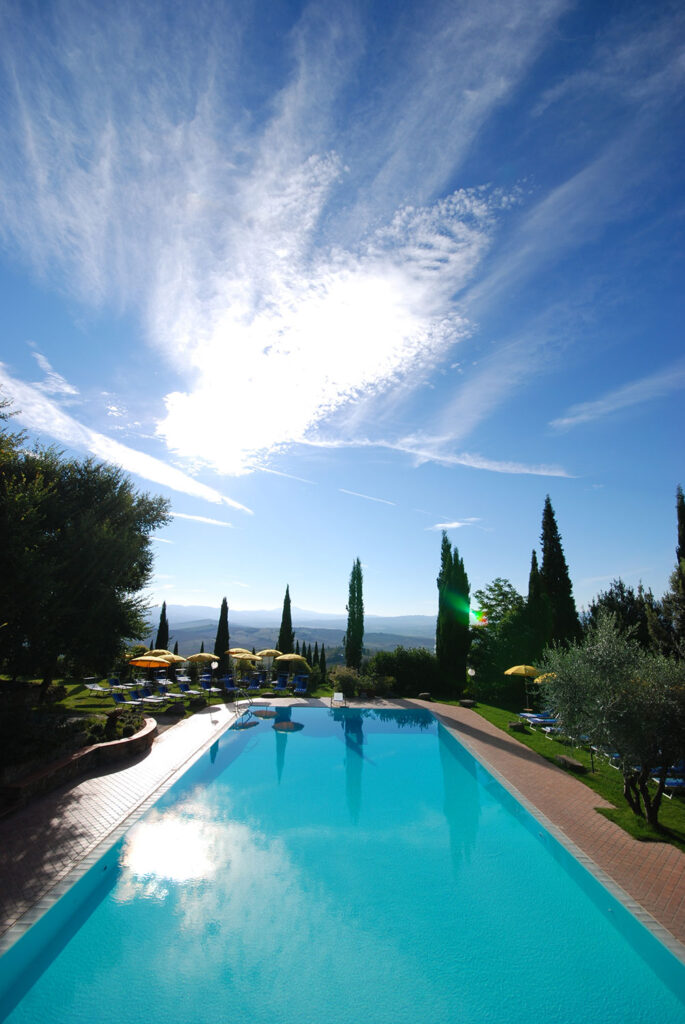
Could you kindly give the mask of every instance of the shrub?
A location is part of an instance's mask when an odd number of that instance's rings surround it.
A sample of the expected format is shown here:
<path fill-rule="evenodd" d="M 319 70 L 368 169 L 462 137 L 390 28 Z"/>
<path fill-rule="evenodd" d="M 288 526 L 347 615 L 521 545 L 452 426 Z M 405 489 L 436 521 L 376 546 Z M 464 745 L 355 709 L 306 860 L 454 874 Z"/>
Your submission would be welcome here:
<path fill-rule="evenodd" d="M 376 682 L 376 693 L 381 691 L 403 697 L 407 696 L 414 697 L 420 692 L 441 693 L 440 676 L 437 658 L 425 648 L 416 648 L 406 649 L 400 646 L 391 652 L 379 651 L 368 662 L 368 672 Z"/>

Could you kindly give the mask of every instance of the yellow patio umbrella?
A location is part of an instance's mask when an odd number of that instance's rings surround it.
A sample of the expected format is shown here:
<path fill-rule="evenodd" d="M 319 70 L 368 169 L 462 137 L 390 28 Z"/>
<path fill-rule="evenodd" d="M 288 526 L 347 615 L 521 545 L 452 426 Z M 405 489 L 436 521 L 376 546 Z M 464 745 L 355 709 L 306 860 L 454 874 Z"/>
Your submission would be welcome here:
<path fill-rule="evenodd" d="M 216 655 L 210 652 L 200 652 L 187 657 L 185 660 L 191 662 L 219 662 L 219 656 Z"/>
<path fill-rule="evenodd" d="M 518 665 L 505 670 L 504 674 L 511 675 L 524 676 L 530 678 L 534 678 L 539 675 L 539 670 L 532 666 L 528 665 Z"/>
<path fill-rule="evenodd" d="M 236 647 L 228 650 L 225 653 L 231 656 L 242 654 L 252 654 L 252 652 L 245 648 Z"/>
<path fill-rule="evenodd" d="M 187 661 L 184 657 L 176 654 L 170 653 L 172 654 L 161 655 L 162 659 L 170 665 L 181 663 Z"/>
<path fill-rule="evenodd" d="M 237 653 L 231 654 L 231 656 L 235 662 L 252 662 L 256 663 L 262 660 L 259 656 L 248 651 L 238 651 L 235 649 Z M 238 666 L 242 669 L 242 665 Z"/>
<path fill-rule="evenodd" d="M 279 663 L 284 662 L 288 664 L 288 669 L 290 668 L 290 664 L 296 662 L 300 662 L 310 673 L 311 669 L 304 656 L 294 653 L 289 653 L 278 656 L 274 660 Z"/>
<path fill-rule="evenodd" d="M 168 656 L 173 654 L 166 649 L 152 649 L 144 652 L 144 656 L 163 657 Z"/>
<path fill-rule="evenodd" d="M 529 703 L 528 686 L 528 679 L 537 677 L 539 674 L 539 670 L 532 666 L 528 665 L 517 665 L 505 670 L 504 674 L 524 677 L 524 682 L 526 705 Z"/>
<path fill-rule="evenodd" d="M 270 672 L 273 663 L 273 659 L 281 655 L 281 652 L 275 649 L 265 649 L 258 652 L 258 655 L 265 660 L 266 664 L 267 672 Z"/>
<path fill-rule="evenodd" d="M 534 684 L 542 684 L 556 678 L 556 673 L 552 672 L 548 673 L 545 673 L 536 677 L 534 680 Z"/>

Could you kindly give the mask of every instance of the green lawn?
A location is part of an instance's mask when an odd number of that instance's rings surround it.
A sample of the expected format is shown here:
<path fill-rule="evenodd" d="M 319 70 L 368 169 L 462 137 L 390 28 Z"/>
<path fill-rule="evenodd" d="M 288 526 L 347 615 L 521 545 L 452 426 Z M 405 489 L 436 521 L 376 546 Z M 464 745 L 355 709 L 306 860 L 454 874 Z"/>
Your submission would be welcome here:
<path fill-rule="evenodd" d="M 555 757 L 560 754 L 571 756 L 589 768 L 586 774 L 576 776 L 579 781 L 593 789 L 607 801 L 613 804 L 614 808 L 598 809 L 598 813 L 603 814 L 638 840 L 669 842 L 685 852 L 685 796 L 677 795 L 671 799 L 663 798 L 659 816 L 663 831 L 656 831 L 643 820 L 635 815 L 628 806 L 623 795 L 622 774 L 605 760 L 591 755 L 589 749 L 582 747 L 573 747 L 567 742 L 549 738 L 539 730 L 528 729 L 525 733 L 513 732 L 507 725 L 518 716 L 508 710 L 478 703 L 474 710 L 494 725 L 547 760 L 554 762 Z"/>

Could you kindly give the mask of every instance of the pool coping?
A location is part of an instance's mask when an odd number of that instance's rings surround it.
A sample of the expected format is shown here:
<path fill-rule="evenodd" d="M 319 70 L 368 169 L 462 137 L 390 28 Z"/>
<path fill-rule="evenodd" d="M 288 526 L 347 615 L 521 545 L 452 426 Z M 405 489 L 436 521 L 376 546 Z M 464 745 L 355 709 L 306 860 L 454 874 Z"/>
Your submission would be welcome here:
<path fill-rule="evenodd" d="M 468 752 L 535 820 L 678 960 L 685 965 L 685 945 L 619 884 L 589 855 L 522 792 L 474 746 L 458 727 L 458 723 L 441 713 L 438 703 L 410 699 L 396 700 L 369 703 L 351 703 L 348 707 L 372 710 L 379 706 L 399 710 L 417 707 L 425 708 Z M 76 884 L 173 785 L 193 764 L 197 762 L 248 707 L 237 703 L 219 730 L 207 738 L 141 800 L 104 836 L 11 925 L 0 937 L 0 957 L 18 942 L 34 924 L 44 916 L 72 886 Z M 299 699 L 295 701 L 283 699 L 259 700 L 259 704 L 282 704 L 329 708 L 328 701 Z"/>
<path fill-rule="evenodd" d="M 558 842 L 621 904 L 661 943 L 681 962 L 685 965 L 685 945 L 620 885 L 591 857 L 586 853 L 558 826 L 478 751 L 450 720 L 436 712 L 432 711 L 435 718 L 502 787 Z M 428 703 L 411 701 L 411 703 L 432 710 Z"/>
<path fill-rule="evenodd" d="M 150 792 L 105 836 L 96 843 L 85 855 L 58 880 L 0 936 L 0 958 L 18 942 L 34 924 L 38 922 L 100 859 L 122 839 L 124 835 L 190 767 L 200 759 L 245 710 L 237 705 L 235 711 L 231 712 L 226 722 L 217 733 L 213 734 L 191 753 L 177 766 Z"/>

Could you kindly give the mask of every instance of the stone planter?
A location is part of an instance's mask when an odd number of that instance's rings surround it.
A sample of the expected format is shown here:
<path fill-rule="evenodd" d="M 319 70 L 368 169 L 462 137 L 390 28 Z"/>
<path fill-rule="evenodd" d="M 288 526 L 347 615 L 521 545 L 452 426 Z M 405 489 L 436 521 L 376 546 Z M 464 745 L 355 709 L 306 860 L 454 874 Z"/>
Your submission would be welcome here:
<path fill-rule="evenodd" d="M 150 748 L 157 733 L 157 724 L 154 719 L 145 717 L 143 728 L 132 736 L 88 746 L 52 763 L 37 769 L 32 773 L 5 785 L 0 788 L 0 797 L 5 810 L 10 810 L 27 802 L 30 798 L 47 792 L 95 768 L 127 759 Z"/>

